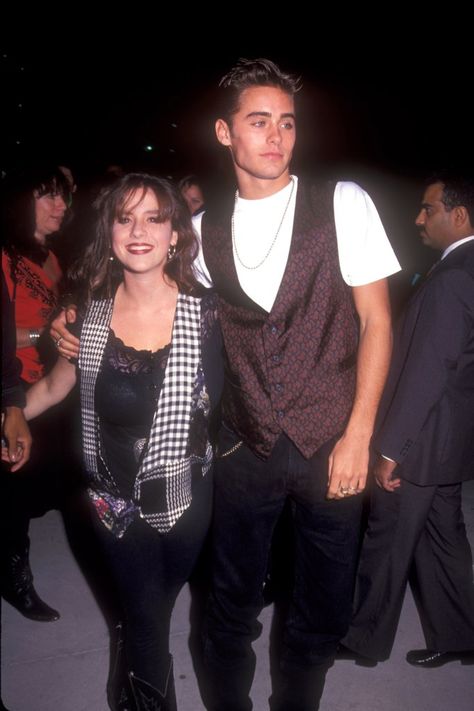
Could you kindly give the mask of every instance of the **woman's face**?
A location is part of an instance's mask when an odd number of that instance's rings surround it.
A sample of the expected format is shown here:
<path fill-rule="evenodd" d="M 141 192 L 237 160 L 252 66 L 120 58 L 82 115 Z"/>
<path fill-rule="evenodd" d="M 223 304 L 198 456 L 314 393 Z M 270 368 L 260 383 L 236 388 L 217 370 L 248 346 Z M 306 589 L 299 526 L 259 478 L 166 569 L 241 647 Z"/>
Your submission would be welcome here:
<path fill-rule="evenodd" d="M 168 258 L 168 250 L 171 245 L 177 245 L 178 233 L 172 229 L 171 221 L 159 222 L 159 204 L 153 191 L 149 189 L 139 190 L 130 193 L 126 198 L 124 205 L 119 215 L 115 218 L 112 229 L 112 250 L 116 258 L 123 266 L 125 270 L 137 274 L 155 272 L 162 274 Z"/>
<path fill-rule="evenodd" d="M 63 221 L 67 208 L 65 201 L 62 195 L 58 193 L 48 193 L 40 197 L 35 191 L 34 195 L 35 201 L 35 238 L 43 245 L 47 236 L 58 231 Z"/>
<path fill-rule="evenodd" d="M 192 184 L 186 189 L 182 191 L 183 196 L 188 206 L 188 208 L 191 214 L 192 215 L 203 206 L 204 202 L 203 194 L 200 187 L 196 184 Z"/>

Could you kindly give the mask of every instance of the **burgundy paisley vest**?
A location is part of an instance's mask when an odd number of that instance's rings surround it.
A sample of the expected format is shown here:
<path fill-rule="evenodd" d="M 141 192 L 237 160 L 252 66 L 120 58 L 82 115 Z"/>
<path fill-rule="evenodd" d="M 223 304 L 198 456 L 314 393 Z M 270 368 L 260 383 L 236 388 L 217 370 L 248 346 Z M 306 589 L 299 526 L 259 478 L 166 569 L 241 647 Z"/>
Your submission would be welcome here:
<path fill-rule="evenodd" d="M 202 221 L 202 237 L 204 258 L 219 296 L 219 313 L 227 356 L 223 403 L 223 419 L 259 457 L 267 458 L 280 434 L 284 432 L 306 458 L 310 458 L 322 444 L 343 431 L 351 410 L 355 391 L 355 370 L 358 339 L 358 327 L 350 288 L 344 282 L 340 271 L 333 208 L 334 184 L 310 186 L 299 180 L 291 246 L 285 271 L 272 311 L 268 313 L 249 298 L 240 287 L 232 253 L 231 224 L 233 201 L 221 202 L 218 207 L 207 209 Z"/>

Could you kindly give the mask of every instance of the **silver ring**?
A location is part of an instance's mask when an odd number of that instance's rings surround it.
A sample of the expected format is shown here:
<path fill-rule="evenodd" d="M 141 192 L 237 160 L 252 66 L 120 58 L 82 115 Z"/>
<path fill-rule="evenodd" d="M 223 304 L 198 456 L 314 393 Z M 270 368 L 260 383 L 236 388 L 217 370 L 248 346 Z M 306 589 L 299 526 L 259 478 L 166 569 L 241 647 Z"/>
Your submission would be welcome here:
<path fill-rule="evenodd" d="M 55 342 L 56 347 L 59 348 L 60 344 L 63 339 L 63 338 L 61 335 Z"/>

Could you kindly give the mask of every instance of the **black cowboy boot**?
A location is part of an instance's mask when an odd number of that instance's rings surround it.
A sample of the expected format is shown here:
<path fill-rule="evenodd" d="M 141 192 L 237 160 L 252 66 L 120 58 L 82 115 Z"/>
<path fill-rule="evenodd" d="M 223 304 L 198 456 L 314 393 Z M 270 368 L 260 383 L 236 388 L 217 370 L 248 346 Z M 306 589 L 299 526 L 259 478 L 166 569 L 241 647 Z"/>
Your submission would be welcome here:
<path fill-rule="evenodd" d="M 36 621 L 54 621 L 60 618 L 59 612 L 48 606 L 38 595 L 33 585 L 33 577 L 29 563 L 29 541 L 13 552 L 8 553 L 2 566 L 1 575 L 1 596 L 27 618 Z"/>
<path fill-rule="evenodd" d="M 173 666 L 172 659 L 170 656 L 170 663 L 167 677 L 164 689 L 160 691 L 150 684 L 136 676 L 130 671 L 129 677 L 136 706 L 136 711 L 176 711 L 177 709 L 173 673 Z"/>

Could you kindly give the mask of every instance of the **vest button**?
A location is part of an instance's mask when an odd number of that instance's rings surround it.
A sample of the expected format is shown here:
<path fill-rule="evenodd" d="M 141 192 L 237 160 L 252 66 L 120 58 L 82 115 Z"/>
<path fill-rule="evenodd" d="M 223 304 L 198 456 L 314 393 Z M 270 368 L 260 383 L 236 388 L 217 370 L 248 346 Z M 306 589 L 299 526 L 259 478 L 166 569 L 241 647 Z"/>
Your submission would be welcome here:
<path fill-rule="evenodd" d="M 281 392 L 283 389 L 283 385 L 281 383 L 277 383 L 275 386 L 275 388 L 277 392 Z"/>
<path fill-rule="evenodd" d="M 276 335 L 278 332 L 278 328 L 274 325 L 273 324 L 270 328 L 271 334 Z"/>
<path fill-rule="evenodd" d="M 281 419 L 284 417 L 284 412 L 283 410 L 279 410 L 277 413 L 278 418 Z"/>
<path fill-rule="evenodd" d="M 281 359 L 280 355 L 276 354 L 272 356 L 272 359 L 274 363 L 279 363 Z"/>

